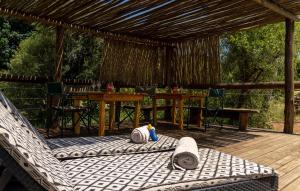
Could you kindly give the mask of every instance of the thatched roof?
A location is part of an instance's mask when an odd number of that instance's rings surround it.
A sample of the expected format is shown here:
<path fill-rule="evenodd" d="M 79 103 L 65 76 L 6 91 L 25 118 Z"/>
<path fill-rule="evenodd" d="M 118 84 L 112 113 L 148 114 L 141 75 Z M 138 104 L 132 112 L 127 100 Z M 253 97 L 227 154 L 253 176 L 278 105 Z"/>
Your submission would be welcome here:
<path fill-rule="evenodd" d="M 270 23 L 278 22 L 284 20 L 284 15 L 296 15 L 300 14 L 300 1 L 296 0 L 192 0 L 117 0 L 113 1 L 101 0 L 15 0 L 0 0 L 0 14 L 21 17 L 31 21 L 36 20 L 51 25 L 61 25 L 83 31 L 103 36 L 116 38 L 131 37 L 133 41 L 141 39 L 169 42 L 202 36 L 246 29 Z M 279 14 L 273 11 L 278 10 L 285 14 Z M 270 4 L 268 8 L 264 6 Z"/>
<path fill-rule="evenodd" d="M 300 0 L 0 0 L 0 14 L 32 21 L 37 21 L 47 25 L 57 26 L 74 29 L 81 32 L 85 32 L 104 37 L 105 41 L 104 54 L 104 61 L 101 66 L 101 80 L 120 81 L 126 84 L 136 85 L 147 84 L 160 84 L 169 85 L 173 83 L 181 84 L 218 83 L 221 78 L 221 70 L 219 62 L 219 35 L 228 32 L 243 30 L 271 23 L 283 21 L 287 18 L 299 21 L 300 7 Z"/>

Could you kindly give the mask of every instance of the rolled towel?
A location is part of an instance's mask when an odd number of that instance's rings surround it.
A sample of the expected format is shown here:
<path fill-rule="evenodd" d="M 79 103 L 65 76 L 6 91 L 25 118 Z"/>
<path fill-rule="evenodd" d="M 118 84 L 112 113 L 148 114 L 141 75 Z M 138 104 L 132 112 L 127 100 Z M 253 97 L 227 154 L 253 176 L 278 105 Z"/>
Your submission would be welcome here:
<path fill-rule="evenodd" d="M 193 138 L 189 137 L 184 137 L 180 139 L 172 156 L 171 161 L 173 169 L 188 170 L 196 169 L 198 167 L 199 163 L 199 154 L 197 144 L 195 140 Z"/>
<path fill-rule="evenodd" d="M 146 125 L 138 128 L 136 128 L 134 129 L 131 134 L 131 140 L 135 143 L 147 143 L 149 139 L 150 133 L 149 135 L 149 131 L 147 127 L 149 126 Z"/>

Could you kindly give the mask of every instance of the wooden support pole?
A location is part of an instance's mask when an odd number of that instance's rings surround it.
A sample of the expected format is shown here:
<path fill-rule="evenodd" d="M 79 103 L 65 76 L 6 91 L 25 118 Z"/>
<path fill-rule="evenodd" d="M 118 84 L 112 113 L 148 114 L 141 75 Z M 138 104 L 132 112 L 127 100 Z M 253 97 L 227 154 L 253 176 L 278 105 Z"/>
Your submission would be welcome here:
<path fill-rule="evenodd" d="M 284 133 L 288 133 L 291 134 L 293 133 L 294 121 L 294 64 L 293 60 L 294 56 L 294 38 L 295 22 L 290 19 L 286 19 L 286 27 L 285 48 L 285 104 L 284 115 L 285 113 Z"/>
<path fill-rule="evenodd" d="M 63 63 L 64 47 L 64 28 L 62 26 L 58 26 L 56 29 L 56 62 L 55 71 L 54 80 L 57 81 L 61 81 L 62 79 L 62 67 Z"/>

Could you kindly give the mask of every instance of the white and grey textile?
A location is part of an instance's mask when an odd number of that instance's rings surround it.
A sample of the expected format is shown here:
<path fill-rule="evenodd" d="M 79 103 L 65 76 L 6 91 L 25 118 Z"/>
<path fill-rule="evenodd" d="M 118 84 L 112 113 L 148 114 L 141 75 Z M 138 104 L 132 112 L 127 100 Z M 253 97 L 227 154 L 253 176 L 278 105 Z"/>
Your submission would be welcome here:
<path fill-rule="evenodd" d="M 179 141 L 173 154 L 171 158 L 171 161 L 173 169 L 188 170 L 196 169 L 198 167 L 199 163 L 199 154 L 197 144 L 195 140 L 193 138 L 189 137 L 184 137 L 179 140 Z"/>
<path fill-rule="evenodd" d="M 157 142 L 151 141 L 147 143 L 143 144 L 139 144 L 133 143 L 130 139 L 130 135 L 119 135 L 117 136 L 93 137 L 65 138 L 59 139 L 51 139 L 47 140 L 48 144 L 52 150 L 53 155 L 57 158 L 61 159 L 76 158 L 84 157 L 101 156 L 113 155 L 122 154 L 143 153 L 148 152 L 156 152 L 174 150 L 179 140 L 168 136 L 158 135 L 159 139 Z"/>
<path fill-rule="evenodd" d="M 79 191 L 88 190 L 100 191 L 105 190 L 178 190 L 184 190 L 214 186 L 218 184 L 230 183 L 248 179 L 248 180 L 271 176 L 274 176 L 274 171 L 270 168 L 251 162 L 211 149 L 199 149 L 200 161 L 198 169 L 182 171 L 180 170 L 173 170 L 170 163 L 170 158 L 173 152 L 163 152 L 149 153 L 125 155 L 107 156 L 87 158 L 83 158 L 63 161 L 64 166 L 71 181 L 74 186 L 74 189 Z"/>
<path fill-rule="evenodd" d="M 134 149 L 132 154 L 121 154 L 106 156 L 89 157 L 60 161 L 53 156 L 53 152 L 35 132 L 31 130 L 26 121 L 19 119 L 23 117 L 14 113 L 0 98 L 0 147 L 6 151 L 28 174 L 28 175 L 46 190 L 53 191 L 100 191 L 105 190 L 109 191 L 118 190 L 153 190 L 157 191 L 178 190 L 207 190 L 207 188 L 221 185 L 218 190 L 222 190 L 222 186 L 238 184 L 245 188 L 242 190 L 261 190 L 262 186 L 267 190 L 277 190 L 277 176 L 273 169 L 211 149 L 199 149 L 199 164 L 197 169 L 181 171 L 172 169 L 172 165 L 170 161 L 173 151 L 156 152 L 136 154 Z M 257 184 L 252 182 L 264 178 L 269 178 L 267 184 Z M 56 147 L 67 148 L 60 142 L 56 142 Z M 66 144 L 74 144 L 73 139 L 62 142 Z M 88 139 L 92 145 L 94 139 Z M 165 137 L 166 142 L 170 137 Z M 106 143 L 111 142 L 108 138 Z M 247 181 L 247 186 L 243 183 Z M 174 139 L 174 143 L 178 140 Z"/>
<path fill-rule="evenodd" d="M 150 135 L 148 128 L 148 126 L 147 125 L 137 128 L 133 129 L 132 133 L 131 134 L 131 140 L 135 143 L 147 143 L 149 141 Z"/>
<path fill-rule="evenodd" d="M 17 162 L 29 175 L 46 189 L 50 191 L 54 190 L 61 191 L 66 191 L 73 190 L 68 178 L 62 165 L 60 161 L 53 156 L 51 151 L 47 145 L 37 136 L 29 129 L 27 125 L 23 120 L 19 120 L 15 118 L 15 116 L 11 114 L 13 112 L 1 102 L 0 107 L 0 146 L 8 152 Z"/>

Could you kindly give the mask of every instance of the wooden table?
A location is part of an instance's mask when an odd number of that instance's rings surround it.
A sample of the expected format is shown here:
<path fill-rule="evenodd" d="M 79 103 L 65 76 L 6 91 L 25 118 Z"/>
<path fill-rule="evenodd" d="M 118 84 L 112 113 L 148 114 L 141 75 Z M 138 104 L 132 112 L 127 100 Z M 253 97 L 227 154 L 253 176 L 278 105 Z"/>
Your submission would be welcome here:
<path fill-rule="evenodd" d="M 178 101 L 179 115 L 179 129 L 183 130 L 184 113 L 183 110 L 184 104 L 184 100 L 193 100 L 198 101 L 200 111 L 204 104 L 205 98 L 208 95 L 204 94 L 184 94 L 176 93 L 172 94 L 168 93 L 158 93 L 153 96 L 153 115 L 154 125 L 157 125 L 157 100 L 160 99 L 169 100 L 173 100 L 172 107 L 172 124 L 175 125 L 176 121 L 176 101 Z M 198 116 L 202 119 L 202 113 L 201 111 Z M 199 126 L 202 126 L 202 120 L 201 121 L 200 119 Z"/>
<path fill-rule="evenodd" d="M 80 101 L 83 100 L 98 101 L 99 107 L 99 126 L 98 135 L 100 136 L 104 136 L 105 134 L 105 107 L 106 103 L 110 103 L 110 118 L 109 129 L 113 129 L 114 116 L 115 110 L 115 102 L 134 102 L 135 104 L 134 124 L 134 128 L 137 128 L 139 125 L 139 118 L 140 114 L 141 102 L 144 98 L 144 94 L 132 93 L 108 93 L 93 91 L 89 91 L 87 92 L 72 92 L 72 97 L 75 101 L 74 100 L 74 105 L 80 105 Z M 75 127 L 75 134 L 78 135 L 80 134 L 80 124 L 78 123 Z"/>

